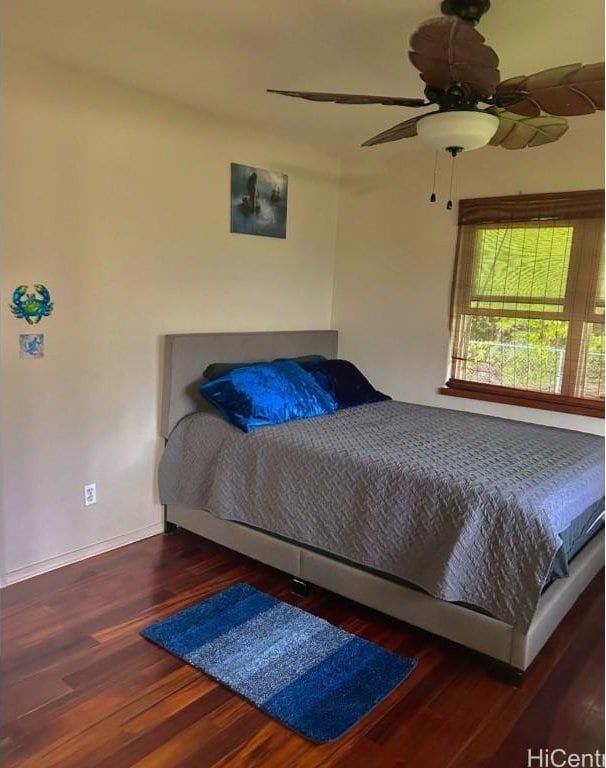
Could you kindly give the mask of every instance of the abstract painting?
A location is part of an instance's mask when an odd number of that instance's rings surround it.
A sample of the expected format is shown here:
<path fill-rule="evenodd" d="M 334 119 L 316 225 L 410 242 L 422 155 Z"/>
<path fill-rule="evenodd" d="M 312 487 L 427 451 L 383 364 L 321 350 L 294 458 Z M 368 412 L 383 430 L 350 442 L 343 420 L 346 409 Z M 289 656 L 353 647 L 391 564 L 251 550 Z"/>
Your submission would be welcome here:
<path fill-rule="evenodd" d="M 231 232 L 280 238 L 286 238 L 288 179 L 287 175 L 240 164 L 231 163 Z"/>

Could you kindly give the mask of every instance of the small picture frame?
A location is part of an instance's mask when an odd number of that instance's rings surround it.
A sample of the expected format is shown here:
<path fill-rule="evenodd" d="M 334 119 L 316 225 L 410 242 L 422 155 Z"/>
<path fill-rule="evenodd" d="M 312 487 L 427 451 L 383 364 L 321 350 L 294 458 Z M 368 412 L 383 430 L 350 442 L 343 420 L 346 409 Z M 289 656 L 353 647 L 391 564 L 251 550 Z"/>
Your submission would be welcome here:
<path fill-rule="evenodd" d="M 20 334 L 19 339 L 20 359 L 40 359 L 44 357 L 44 334 L 41 333 L 37 334 Z"/>

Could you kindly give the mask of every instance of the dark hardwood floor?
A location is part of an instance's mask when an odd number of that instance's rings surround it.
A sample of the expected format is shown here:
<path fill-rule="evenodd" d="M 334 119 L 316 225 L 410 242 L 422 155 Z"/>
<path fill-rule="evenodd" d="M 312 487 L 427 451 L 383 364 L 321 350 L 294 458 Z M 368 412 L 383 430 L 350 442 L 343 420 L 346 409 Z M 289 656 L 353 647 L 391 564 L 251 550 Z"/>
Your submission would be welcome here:
<path fill-rule="evenodd" d="M 410 768 L 515 768 L 527 765 L 527 749 L 560 748 L 576 753 L 603 751 L 604 703 L 603 575 L 592 582 L 534 663 L 521 690 L 491 678 L 489 660 L 317 588 L 304 598 L 292 594 L 288 576 L 184 532 L 171 536 L 158 536 L 12 586 L 2 591 L 2 765 L 6 768 L 127 768 L 224 768 L 231 766 L 274 768 L 387 768 L 398 766 Z M 419 664 L 408 680 L 341 739 L 328 745 L 312 745 L 210 679 L 138 635 L 142 627 L 242 579 L 400 654 L 418 656 Z"/>

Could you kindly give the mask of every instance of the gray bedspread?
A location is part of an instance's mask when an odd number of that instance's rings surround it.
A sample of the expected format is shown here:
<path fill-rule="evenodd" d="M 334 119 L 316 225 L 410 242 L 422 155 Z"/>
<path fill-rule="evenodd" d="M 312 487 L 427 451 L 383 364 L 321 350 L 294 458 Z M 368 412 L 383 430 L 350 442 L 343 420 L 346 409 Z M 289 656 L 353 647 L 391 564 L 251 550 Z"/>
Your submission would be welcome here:
<path fill-rule="evenodd" d="M 439 599 L 468 603 L 525 632 L 528 627 L 561 540 L 559 536 L 579 514 L 604 495 L 603 439 L 597 436 L 480 415 L 397 402 L 386 402 L 342 410 L 332 415 L 294 421 L 244 434 L 215 414 L 199 413 L 182 419 L 171 435 L 159 468 L 160 501 L 205 509 L 218 517 L 243 522 L 412 582 Z"/>

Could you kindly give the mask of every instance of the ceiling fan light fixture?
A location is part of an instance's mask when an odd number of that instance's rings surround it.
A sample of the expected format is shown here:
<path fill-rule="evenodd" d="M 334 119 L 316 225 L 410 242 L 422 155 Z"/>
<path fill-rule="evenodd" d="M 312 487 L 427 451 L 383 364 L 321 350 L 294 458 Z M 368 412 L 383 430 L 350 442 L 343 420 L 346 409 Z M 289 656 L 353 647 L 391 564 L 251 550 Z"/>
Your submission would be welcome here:
<path fill-rule="evenodd" d="M 431 113 L 420 118 L 417 123 L 417 134 L 425 144 L 434 149 L 468 151 L 486 146 L 497 131 L 499 124 L 499 118 L 495 115 L 485 112 L 466 110 L 455 110 Z"/>

